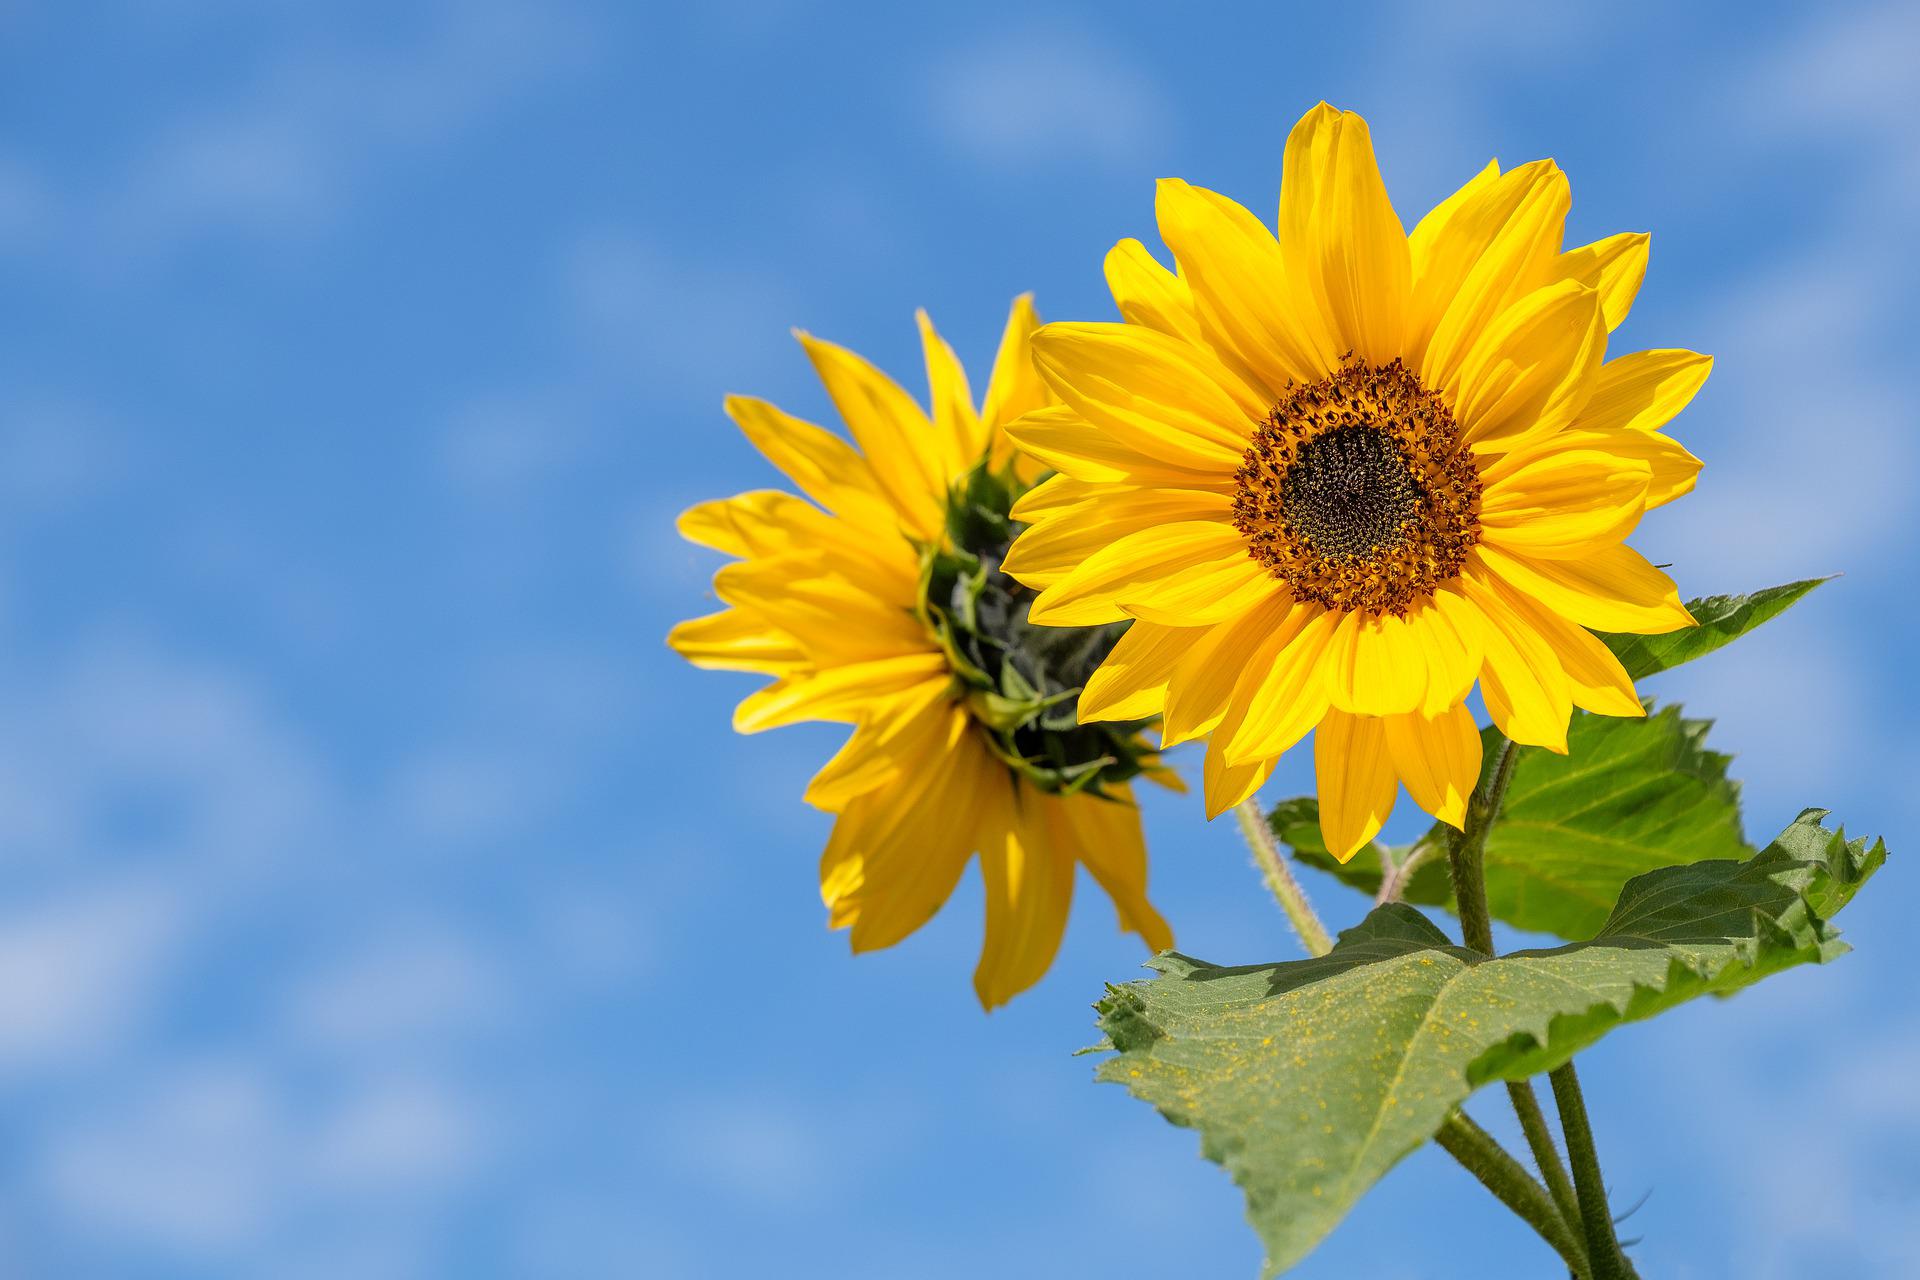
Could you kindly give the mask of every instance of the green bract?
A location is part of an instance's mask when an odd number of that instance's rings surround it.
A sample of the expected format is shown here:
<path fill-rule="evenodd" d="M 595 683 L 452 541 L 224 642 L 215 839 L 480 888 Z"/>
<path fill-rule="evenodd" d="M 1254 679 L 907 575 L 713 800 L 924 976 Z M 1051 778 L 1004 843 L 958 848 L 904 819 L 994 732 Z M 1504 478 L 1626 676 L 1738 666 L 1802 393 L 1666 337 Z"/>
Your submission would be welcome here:
<path fill-rule="evenodd" d="M 1027 781 L 1049 792 L 1105 794 L 1104 788 L 1136 777 L 1152 751 L 1139 735 L 1149 721 L 1078 723 L 1077 702 L 1080 689 L 1126 630 L 1127 623 L 1069 628 L 1031 625 L 1027 614 L 1035 592 L 1000 571 L 1000 562 L 1022 526 L 1008 514 L 1023 489 L 1010 471 L 995 472 L 982 462 L 955 488 L 950 496 L 946 527 L 954 549 L 929 548 L 922 555 L 922 599 L 927 621 L 949 655 L 956 677 L 968 685 L 974 717 L 990 729 L 996 752 Z"/>

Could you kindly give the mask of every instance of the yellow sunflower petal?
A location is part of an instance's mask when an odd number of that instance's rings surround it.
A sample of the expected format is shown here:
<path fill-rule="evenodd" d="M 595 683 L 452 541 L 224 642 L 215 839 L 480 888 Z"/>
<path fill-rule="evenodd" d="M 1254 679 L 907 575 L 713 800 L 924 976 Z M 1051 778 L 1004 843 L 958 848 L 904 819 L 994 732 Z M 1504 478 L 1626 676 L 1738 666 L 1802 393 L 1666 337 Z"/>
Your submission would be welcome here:
<path fill-rule="evenodd" d="M 1191 646 L 1207 632 L 1205 627 L 1168 627 L 1137 621 L 1129 627 L 1082 689 L 1077 706 L 1080 722 L 1143 719 L 1161 712 L 1172 671 Z"/>
<path fill-rule="evenodd" d="M 791 555 L 729 564 L 714 574 L 714 591 L 721 600 L 786 633 L 815 662 L 823 665 L 932 650 L 935 645 L 924 629 L 902 605 L 904 587 L 896 587 L 891 578 L 864 576 L 862 565 L 844 564 L 827 571 L 819 557 Z"/>
<path fill-rule="evenodd" d="M 1031 293 L 1014 298 L 992 368 L 981 415 L 988 427 L 1000 428 L 1026 413 L 1044 407 L 1053 399 L 1033 366 L 1029 339 L 1040 324 Z"/>
<path fill-rule="evenodd" d="M 796 335 L 887 497 L 907 527 L 923 538 L 935 538 L 941 529 L 949 479 L 933 427 L 911 396 L 871 363 L 850 350 L 797 330 Z"/>
<path fill-rule="evenodd" d="M 933 766 L 938 774 L 919 801 L 904 812 L 889 806 L 890 823 L 871 822 L 865 830 L 866 842 L 859 852 L 864 864 L 861 888 L 852 901 L 838 904 L 842 912 L 851 905 L 856 912 L 851 920 L 851 947 L 857 954 L 894 945 L 932 919 L 951 895 L 977 843 L 979 824 L 962 819 L 976 816 L 1010 785 L 1005 770 L 978 748 L 956 752 L 949 760 Z M 889 796 L 900 788 L 883 788 L 870 796 Z M 842 821 L 855 810 L 850 805 Z"/>
<path fill-rule="evenodd" d="M 1045 802 L 1056 843 L 1085 863 L 1093 876 L 1114 902 L 1121 928 L 1138 934 L 1150 949 L 1159 952 L 1173 946 L 1173 935 L 1166 922 L 1146 896 L 1148 864 L 1140 815 L 1128 786 L 1113 788 L 1119 802 L 1109 803 L 1096 800 L 1050 799 Z"/>
<path fill-rule="evenodd" d="M 1209 743 L 1203 766 L 1204 804 L 1207 816 L 1211 820 L 1254 795 L 1270 776 L 1279 760 L 1277 756 L 1243 765 L 1228 765 L 1217 737 Z"/>
<path fill-rule="evenodd" d="M 1670 578 L 1624 544 L 1602 547 L 1577 560 L 1549 560 L 1514 554 L 1484 543 L 1475 550 L 1487 567 L 1514 587 L 1577 624 L 1603 631 L 1661 634 L 1695 625 Z"/>
<path fill-rule="evenodd" d="M 1464 438 L 1478 453 L 1497 452 L 1552 434 L 1570 423 L 1589 399 L 1605 348 L 1606 333 L 1596 291 L 1575 281 L 1562 281 L 1534 291 L 1517 300 L 1483 333 L 1462 365 L 1454 410 Z"/>
<path fill-rule="evenodd" d="M 1442 279 L 1437 275 L 1442 268 L 1441 249 L 1447 242 L 1446 231 L 1463 206 L 1500 176 L 1500 167 L 1496 158 L 1423 217 L 1408 236 L 1412 280 L 1416 299 L 1425 296 L 1427 281 Z M 1451 290 L 1447 290 L 1447 300 L 1451 299 Z"/>
<path fill-rule="evenodd" d="M 1594 288 L 1599 294 L 1606 327 L 1610 333 L 1624 321 L 1644 279 L 1650 252 L 1650 236 L 1645 233 L 1623 233 L 1562 253 L 1557 260 L 1552 273 L 1554 278 L 1575 280 Z"/>
<path fill-rule="evenodd" d="M 1618 543 L 1630 533 L 1645 512 L 1651 469 L 1646 462 L 1618 453 L 1578 447 L 1562 432 L 1533 447 L 1509 453 L 1482 472 L 1483 491 L 1480 520 L 1483 542 L 1519 553 L 1557 559 L 1584 555 L 1596 546 Z"/>
<path fill-rule="evenodd" d="M 1552 438 L 1553 443 L 1568 448 L 1592 450 L 1645 465 L 1649 471 L 1645 505 L 1650 511 L 1693 490 L 1703 463 L 1672 438 L 1657 431 L 1616 428 L 1596 429 L 1584 427 L 1581 421 Z"/>
<path fill-rule="evenodd" d="M 1313 294 L 1339 346 L 1379 365 L 1401 356 L 1410 307 L 1411 271 L 1406 233 L 1390 202 L 1376 162 L 1366 122 L 1356 113 L 1339 111 L 1323 102 L 1307 113 L 1290 134 L 1285 152 L 1279 214 L 1279 236 L 1288 277 Z"/>
<path fill-rule="evenodd" d="M 1385 721 L 1375 717 L 1355 716 L 1333 708 L 1316 728 L 1314 748 L 1321 831 L 1329 852 L 1343 863 L 1375 836 L 1390 813 L 1397 797 L 1398 780 L 1386 741 Z"/>
<path fill-rule="evenodd" d="M 803 499 L 780 490 L 756 490 L 733 497 L 702 502 L 684 511 L 676 521 L 676 531 L 688 541 L 739 557 L 777 554 L 807 543 L 822 526 L 831 526 L 832 519 Z"/>
<path fill-rule="evenodd" d="M 820 891 L 832 928 L 843 928 L 857 921 L 868 893 L 884 893 L 889 879 L 889 842 L 913 812 L 929 812 L 928 794 L 937 784 L 948 785 L 956 773 L 968 774 L 984 753 L 968 742 L 969 716 L 960 703 L 949 704 L 944 714 L 929 714 L 903 722 L 904 733 L 894 746 L 900 762 L 897 782 L 854 798 L 846 805 L 834 827 L 820 861 Z M 976 829 L 971 822 L 946 824 L 969 843 Z M 901 860 L 892 862 L 896 874 Z"/>
<path fill-rule="evenodd" d="M 1461 829 L 1464 824 L 1468 802 L 1477 782 L 1482 761 L 1482 740 L 1472 715 L 1463 704 L 1457 704 L 1435 717 L 1412 713 L 1390 717 L 1384 721 L 1386 741 L 1397 774 L 1416 804 L 1440 821 Z"/>
<path fill-rule="evenodd" d="M 1336 364 L 1340 353 L 1309 292 L 1289 276 L 1281 247 L 1261 220 L 1234 200 L 1177 179 L 1162 179 L 1156 187 L 1156 214 L 1161 236 L 1174 255 L 1193 298 L 1200 331 L 1231 369 L 1261 392 L 1269 405 L 1292 383 L 1318 380 Z"/>
<path fill-rule="evenodd" d="M 1056 626 L 1094 625 L 1136 617 L 1174 626 L 1197 626 L 1223 621 L 1254 606 L 1281 587 L 1248 553 L 1242 536 L 1229 524 L 1212 521 L 1182 521 L 1140 530 L 1110 543 L 1042 591 L 1031 604 L 1029 616 L 1034 623 Z"/>
<path fill-rule="evenodd" d="M 918 563 L 909 543 L 898 536 L 876 537 L 870 529 L 830 515 L 797 496 L 778 490 L 761 490 L 699 504 L 681 513 L 676 530 L 689 541 L 741 557 L 769 557 L 807 551 L 852 575 L 874 583 L 876 590 L 897 593 L 911 589 L 918 576 Z"/>
<path fill-rule="evenodd" d="M 1016 804 L 1009 787 L 1003 785 L 990 803 L 981 841 L 981 859 L 986 905 L 985 939 L 973 980 L 977 996 L 984 1008 L 993 1009 L 1040 981 L 1056 956 L 1071 908 L 1076 862 L 1053 838 L 1040 806 Z"/>
<path fill-rule="evenodd" d="M 698 668 L 743 671 L 783 675 L 808 665 L 802 652 L 786 633 L 738 610 L 731 609 L 678 623 L 669 633 L 668 642 L 674 651 Z"/>
<path fill-rule="evenodd" d="M 1680 349 L 1636 351 L 1607 362 L 1599 370 L 1591 396 L 1575 423 L 1582 428 L 1653 431 L 1665 425 L 1688 404 L 1704 384 L 1712 369 L 1713 357 Z"/>
<path fill-rule="evenodd" d="M 1506 604 L 1490 575 L 1476 566 L 1458 580 L 1469 598 L 1485 617 L 1486 656 L 1481 674 L 1482 693 L 1495 725 L 1516 742 L 1540 746 L 1565 755 L 1567 729 L 1572 707 L 1572 686 L 1551 645 Z"/>
<path fill-rule="evenodd" d="M 1144 450 L 1135 435 L 1124 437 L 1089 421 L 1070 405 L 1057 404 L 1026 414 L 1008 426 L 1005 433 L 1028 455 L 1064 474 L 1093 484 L 1126 483 L 1232 492 L 1233 475 L 1211 462 L 1199 469 L 1165 461 L 1155 441 L 1148 440 Z"/>
<path fill-rule="evenodd" d="M 1437 715 L 1468 696 L 1484 662 L 1486 619 L 1455 585 L 1441 586 L 1430 599 L 1410 609 L 1406 617 L 1425 653 L 1428 676 L 1427 692 L 1419 710 L 1427 716 Z"/>
<path fill-rule="evenodd" d="M 1049 476 L 1018 497 L 1011 508 L 1010 515 L 1016 521 L 1031 524 L 1097 501 L 1111 486 L 1082 480 L 1074 476 L 1058 473 Z"/>
<path fill-rule="evenodd" d="M 1053 584 L 1101 548 L 1125 535 L 1166 523 L 1206 520 L 1227 524 L 1231 522 L 1231 501 L 1225 494 L 1183 489 L 1138 488 L 1114 485 L 1100 487 L 1100 498 L 1077 511 L 1057 514 L 1030 527 L 1020 534 L 1003 560 L 1000 568 L 1023 583 L 1037 588 Z"/>
<path fill-rule="evenodd" d="M 1341 617 L 1314 604 L 1294 606 L 1247 662 L 1236 683 L 1229 706 L 1211 741 L 1225 765 L 1236 767 L 1279 758 L 1317 724 L 1329 706 L 1327 670 L 1329 648 Z"/>
<path fill-rule="evenodd" d="M 1528 163 L 1485 183 L 1461 201 L 1451 215 L 1436 228 L 1418 280 L 1407 344 L 1407 360 L 1429 388 L 1452 388 L 1475 341 L 1516 298 L 1542 281 L 1559 248 L 1571 197 L 1565 175 L 1549 160 Z"/>
<path fill-rule="evenodd" d="M 765 401 L 743 396 L 728 396 L 723 404 L 726 412 L 759 451 L 792 480 L 807 495 L 842 518 L 869 529 L 890 533 L 897 527 L 897 517 L 866 460 L 845 441 L 818 426 L 787 414 Z"/>
<path fill-rule="evenodd" d="M 1498 581 L 1493 584 L 1510 608 L 1552 648 L 1570 682 L 1573 704 L 1594 713 L 1635 719 L 1646 714 L 1630 676 L 1608 648 L 1589 631 L 1555 614 L 1551 609 Z"/>
<path fill-rule="evenodd" d="M 1374 617 L 1361 612 L 1346 613 L 1329 645 L 1325 682 L 1333 706 L 1357 715 L 1380 716 L 1410 711 L 1422 705 L 1428 690 L 1427 656 L 1419 634 L 1402 618 L 1389 615 Z"/>
<path fill-rule="evenodd" d="M 1011 466 L 1020 479 L 1030 484 L 1046 471 L 1043 464 L 1020 451 L 1004 429 L 1020 417 L 1054 403 L 1054 398 L 1033 364 L 1030 339 L 1040 322 L 1030 294 L 1021 294 L 1013 302 L 992 369 L 981 414 L 991 463 L 996 468 Z"/>
<path fill-rule="evenodd" d="M 1104 323 L 1055 323 L 1044 326 L 1032 337 L 1037 367 L 1062 400 L 1093 423 L 1125 439 L 1142 452 L 1188 469 L 1233 472 L 1244 456 L 1253 423 L 1266 415 L 1265 402 L 1201 348 L 1141 326 Z"/>
<path fill-rule="evenodd" d="M 1242 672 L 1252 666 L 1263 642 L 1287 626 L 1288 617 L 1296 608 L 1286 597 L 1277 594 L 1261 606 L 1235 619 L 1220 623 L 1192 642 L 1174 670 L 1168 684 L 1161 733 L 1163 746 L 1170 747 L 1196 738 L 1212 730 L 1225 713 Z"/>
<path fill-rule="evenodd" d="M 947 670 L 945 655 L 935 652 L 844 664 L 806 675 L 785 677 L 744 699 L 736 709 L 733 724 L 738 733 L 751 733 L 810 720 L 833 722 L 855 721 L 877 701 L 903 691 Z"/>
<path fill-rule="evenodd" d="M 1109 289 L 1125 321 L 1193 342 L 1201 338 L 1192 292 L 1184 280 L 1160 264 L 1139 240 L 1130 238 L 1119 241 L 1105 258 L 1104 269 Z"/>
<path fill-rule="evenodd" d="M 914 743 L 923 733 L 928 716 L 944 719 L 948 714 L 935 709 L 952 698 L 952 679 L 943 673 L 892 696 L 875 701 L 842 748 L 814 775 L 803 797 L 806 802 L 825 811 L 839 811 L 857 797 L 896 780 L 906 768 L 925 762 L 914 750 Z"/>
<path fill-rule="evenodd" d="M 938 448 L 947 477 L 957 477 L 973 467 L 985 455 L 986 433 L 974 408 L 970 386 L 964 370 L 948 343 L 940 336 L 924 308 L 916 311 L 929 384 L 934 432 L 932 443 Z"/>

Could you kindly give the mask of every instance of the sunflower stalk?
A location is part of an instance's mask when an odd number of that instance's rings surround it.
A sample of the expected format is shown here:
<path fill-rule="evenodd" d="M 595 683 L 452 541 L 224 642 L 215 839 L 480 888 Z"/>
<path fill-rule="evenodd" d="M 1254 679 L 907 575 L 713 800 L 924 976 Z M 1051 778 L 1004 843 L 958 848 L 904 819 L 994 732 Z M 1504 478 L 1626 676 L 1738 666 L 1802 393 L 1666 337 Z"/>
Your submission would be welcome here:
<path fill-rule="evenodd" d="M 1562 1258 L 1574 1280 L 1598 1280 L 1590 1269 L 1586 1251 L 1545 1189 L 1488 1133 L 1457 1109 L 1435 1135 L 1436 1144 L 1446 1151 L 1497 1198 L 1532 1227 Z"/>
<path fill-rule="evenodd" d="M 1549 1073 L 1573 1169 L 1573 1176 L 1579 1200 L 1582 1227 L 1593 1266 L 1593 1280 L 1637 1280 L 1636 1273 L 1620 1248 L 1590 1125 L 1574 1065 L 1571 1060 Z"/>
<path fill-rule="evenodd" d="M 1563 1225 L 1581 1227 L 1593 1280 L 1631 1280 L 1634 1275 L 1616 1237 L 1584 1103 L 1570 1062 L 1550 1074 L 1572 1165 L 1571 1178 L 1556 1146 L 1530 1081 L 1509 1082 L 1508 1095 Z M 1466 823 L 1449 844 L 1449 867 L 1465 945 L 1486 955 L 1495 955 L 1484 871 L 1484 848 L 1513 776 L 1518 746 L 1503 737 L 1491 772 L 1470 803 Z"/>

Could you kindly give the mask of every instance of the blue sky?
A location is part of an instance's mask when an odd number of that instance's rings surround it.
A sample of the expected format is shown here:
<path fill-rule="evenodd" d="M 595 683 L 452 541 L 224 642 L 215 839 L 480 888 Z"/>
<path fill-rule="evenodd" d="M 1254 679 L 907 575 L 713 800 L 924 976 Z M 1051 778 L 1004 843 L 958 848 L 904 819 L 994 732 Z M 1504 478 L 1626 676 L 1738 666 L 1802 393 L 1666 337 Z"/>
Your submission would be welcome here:
<path fill-rule="evenodd" d="M 1708 464 L 1698 494 L 1648 520 L 1639 542 L 1694 594 L 1846 571 L 1786 620 L 1652 690 L 1717 719 L 1759 838 L 1814 802 L 1910 854 L 1914 829 L 1914 299 L 1920 296 L 1920 22 L 1911 6 L 1392 4 L 1286 13 L 1280 6 L 874 6 L 474 3 L 50 5 L 0 4 L 0 1176 L 0 1273 L 73 1276 L 899 1276 L 1254 1275 L 1259 1255 L 1234 1191 L 1186 1133 L 1089 1077 L 1090 1001 L 1142 958 L 1088 892 L 1047 982 L 989 1018 L 967 985 L 981 925 L 977 881 L 907 945 L 856 961 L 824 926 L 813 873 L 828 821 L 797 801 L 833 731 L 734 737 L 726 714 L 751 681 L 684 669 L 661 643 L 673 620 L 706 610 L 713 558 L 674 540 L 671 516 L 693 501 L 773 481 L 718 412 L 724 391 L 756 393 L 813 418 L 828 411 L 786 329 L 803 326 L 917 377 L 913 308 L 925 305 L 977 371 L 1016 291 L 1054 318 L 1109 318 L 1099 259 L 1120 235 L 1151 235 L 1152 180 L 1172 173 L 1271 208 L 1286 128 L 1322 96 L 1369 116 L 1392 195 L 1408 222 L 1486 161 L 1555 156 L 1573 175 L 1573 237 L 1652 230 L 1652 272 L 1618 344 L 1695 346 L 1721 361 L 1678 433 Z M 1901 858 L 1843 920 L 1857 955 L 1615 1036 L 1582 1061 L 1604 1153 L 1651 1276 L 1920 1274 L 1920 1034 L 1900 919 L 1914 879 Z M 1401 1166 L 1297 1274 L 1407 1278 L 1551 1273 L 1546 1253 L 1430 1151 Z M 1293 954 L 1231 830 L 1170 797 L 1147 809 L 1156 896 L 1188 952 L 1229 963 Z M 1362 904 L 1313 879 L 1326 914 L 1350 924 Z M 1305 788 L 1291 765 L 1269 795 Z"/>

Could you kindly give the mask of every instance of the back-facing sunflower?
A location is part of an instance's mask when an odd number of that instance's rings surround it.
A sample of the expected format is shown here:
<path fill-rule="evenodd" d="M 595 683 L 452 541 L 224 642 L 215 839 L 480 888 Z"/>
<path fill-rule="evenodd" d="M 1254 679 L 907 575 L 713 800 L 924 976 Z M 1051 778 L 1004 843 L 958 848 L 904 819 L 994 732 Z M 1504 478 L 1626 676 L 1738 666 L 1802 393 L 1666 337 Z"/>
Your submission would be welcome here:
<path fill-rule="evenodd" d="M 1253 795 L 1282 754 L 1313 730 L 1323 836 L 1343 860 L 1375 836 L 1403 783 L 1420 806 L 1458 827 L 1481 765 L 1481 741 L 1464 702 L 1477 680 L 1494 723 L 1513 740 L 1564 752 L 1571 707 L 1622 717 L 1643 714 L 1630 677 L 1588 629 L 1658 634 L 1692 624 L 1670 579 L 1623 543 L 1645 511 L 1690 491 L 1700 463 L 1658 430 L 1699 390 L 1712 361 L 1689 351 L 1644 351 L 1606 361 L 1607 334 L 1623 320 L 1645 273 L 1649 237 L 1630 233 L 1562 252 L 1569 184 L 1552 161 L 1484 170 L 1406 233 L 1386 196 L 1364 120 L 1321 103 L 1298 123 L 1286 145 L 1277 234 L 1232 200 L 1169 178 L 1160 184 L 1155 212 L 1179 271 L 1168 272 L 1135 240 L 1109 254 L 1106 273 L 1126 324 L 1049 324 L 1033 337 L 1038 368 L 1064 403 L 1032 412 L 1009 429 L 1024 448 L 1061 472 L 1024 497 L 1014 515 L 1033 524 L 1006 557 L 1006 572 L 1042 590 L 1030 613 L 1036 623 L 1083 626 L 1138 618 L 1081 696 L 1082 718 L 1164 716 L 1163 746 L 1207 735 L 1206 806 L 1213 816 Z"/>
<path fill-rule="evenodd" d="M 989 1009 L 1034 984 L 1051 965 L 1067 919 L 1078 863 L 1084 863 L 1116 904 L 1121 924 L 1158 950 L 1171 945 L 1170 930 L 1146 897 L 1147 857 L 1129 780 L 1143 773 L 1177 786 L 1139 734 L 1140 723 L 1080 725 L 1075 702 L 1081 686 L 1125 629 L 1114 624 L 1066 630 L 1028 625 L 1032 592 L 999 570 L 1017 526 L 1008 513 L 1039 468 L 1012 448 L 1004 424 L 1055 402 L 1032 368 L 1029 339 L 1038 321 L 1027 296 L 1014 303 L 982 406 L 976 410 L 963 369 L 922 312 L 919 318 L 931 391 L 931 418 L 903 389 L 850 350 L 798 334 L 857 446 L 757 399 L 730 397 L 725 408 L 749 439 L 813 501 L 780 491 L 757 491 L 691 508 L 678 523 L 684 537 L 740 558 L 715 574 L 715 592 L 729 609 L 676 626 L 669 643 L 697 666 L 771 674 L 775 681 L 740 703 L 733 722 L 744 733 L 812 719 L 854 724 L 850 740 L 813 779 L 805 799 L 838 816 L 819 870 L 831 926 L 849 927 L 855 952 L 891 946 L 928 921 L 951 894 L 972 854 L 979 853 L 986 891 L 986 932 L 974 989 Z"/>

